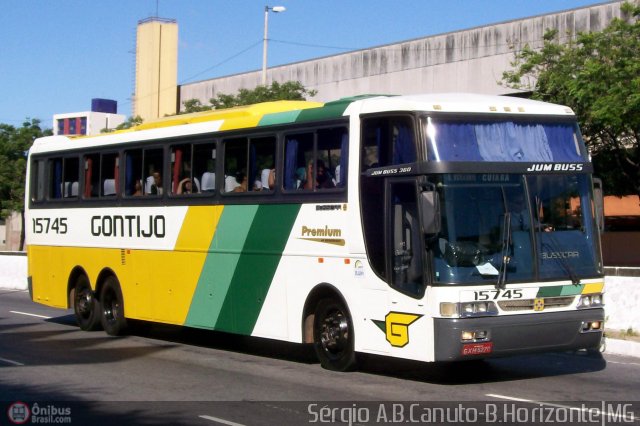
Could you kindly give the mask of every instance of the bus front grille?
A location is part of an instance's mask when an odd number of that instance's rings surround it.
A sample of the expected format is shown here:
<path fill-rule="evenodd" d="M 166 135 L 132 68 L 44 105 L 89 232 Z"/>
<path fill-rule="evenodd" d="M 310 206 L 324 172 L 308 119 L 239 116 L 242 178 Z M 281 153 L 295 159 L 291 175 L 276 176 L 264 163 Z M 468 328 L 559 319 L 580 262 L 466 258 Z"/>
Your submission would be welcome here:
<path fill-rule="evenodd" d="M 499 307 L 504 311 L 512 312 L 515 311 L 534 311 L 534 307 L 537 299 L 526 299 L 522 300 L 504 300 L 498 302 Z M 551 297 L 541 298 L 543 305 L 538 302 L 538 305 L 545 307 L 543 309 L 567 307 L 571 305 L 575 300 L 575 296 L 568 296 L 564 297 Z"/>

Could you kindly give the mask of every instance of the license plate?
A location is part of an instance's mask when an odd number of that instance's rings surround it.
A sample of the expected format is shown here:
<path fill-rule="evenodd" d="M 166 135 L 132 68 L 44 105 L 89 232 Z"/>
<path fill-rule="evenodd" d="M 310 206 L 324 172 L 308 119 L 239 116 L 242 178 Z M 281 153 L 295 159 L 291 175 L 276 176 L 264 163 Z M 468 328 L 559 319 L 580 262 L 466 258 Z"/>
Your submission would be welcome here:
<path fill-rule="evenodd" d="M 462 347 L 462 356 L 475 355 L 488 354 L 492 352 L 493 342 L 484 342 L 482 343 L 478 343 L 464 344 Z"/>

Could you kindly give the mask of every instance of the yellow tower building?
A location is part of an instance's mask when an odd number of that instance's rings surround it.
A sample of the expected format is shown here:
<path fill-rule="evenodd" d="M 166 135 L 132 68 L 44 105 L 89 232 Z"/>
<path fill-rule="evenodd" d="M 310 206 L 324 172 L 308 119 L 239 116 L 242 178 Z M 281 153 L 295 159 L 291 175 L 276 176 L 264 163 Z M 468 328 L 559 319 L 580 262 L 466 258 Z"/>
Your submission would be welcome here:
<path fill-rule="evenodd" d="M 176 20 L 153 17 L 139 21 L 137 29 L 136 48 L 136 78 L 133 108 L 133 116 L 140 116 L 145 122 L 151 120 L 169 115 L 175 115 L 177 106 L 177 85 L 178 27 Z"/>

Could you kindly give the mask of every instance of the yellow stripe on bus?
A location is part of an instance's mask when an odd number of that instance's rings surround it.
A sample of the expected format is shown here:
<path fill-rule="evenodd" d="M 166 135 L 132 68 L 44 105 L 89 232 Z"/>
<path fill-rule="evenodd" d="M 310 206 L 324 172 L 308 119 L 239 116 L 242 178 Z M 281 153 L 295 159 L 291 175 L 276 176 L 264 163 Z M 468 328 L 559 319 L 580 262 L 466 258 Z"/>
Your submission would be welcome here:
<path fill-rule="evenodd" d="M 604 287 L 604 283 L 592 283 L 590 284 L 585 284 L 583 289 L 582 290 L 581 294 L 585 294 L 602 293 Z"/>

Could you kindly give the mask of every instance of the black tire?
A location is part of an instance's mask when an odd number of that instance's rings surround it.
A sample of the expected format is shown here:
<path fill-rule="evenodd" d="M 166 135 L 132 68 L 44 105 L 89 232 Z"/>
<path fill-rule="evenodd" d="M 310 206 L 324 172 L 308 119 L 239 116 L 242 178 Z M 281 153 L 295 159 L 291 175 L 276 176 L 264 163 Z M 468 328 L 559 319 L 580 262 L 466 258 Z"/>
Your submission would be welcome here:
<path fill-rule="evenodd" d="M 127 322 L 125 316 L 123 298 L 119 283 L 116 277 L 110 275 L 106 280 L 100 294 L 100 300 L 102 309 L 102 313 L 101 317 L 102 325 L 107 334 L 114 336 L 123 335 L 127 327 Z"/>
<path fill-rule="evenodd" d="M 101 326 L 101 312 L 100 303 L 90 285 L 88 278 L 84 275 L 80 275 L 76 280 L 75 287 L 73 291 L 73 307 L 76 320 L 81 330 L 88 331 L 92 331 L 99 330 Z"/>
<path fill-rule="evenodd" d="M 349 371 L 356 368 L 356 357 L 354 347 L 354 331 L 353 324 L 348 311 L 342 302 L 331 299 L 322 299 L 316 306 L 313 331 L 314 335 L 314 347 L 318 358 L 323 368 L 335 371 Z"/>

